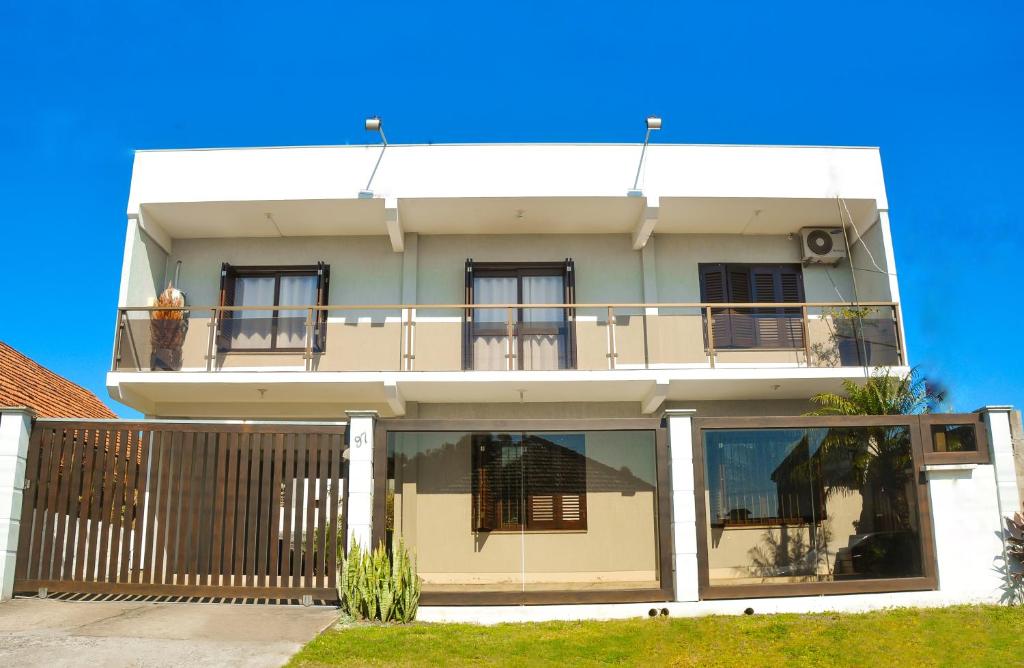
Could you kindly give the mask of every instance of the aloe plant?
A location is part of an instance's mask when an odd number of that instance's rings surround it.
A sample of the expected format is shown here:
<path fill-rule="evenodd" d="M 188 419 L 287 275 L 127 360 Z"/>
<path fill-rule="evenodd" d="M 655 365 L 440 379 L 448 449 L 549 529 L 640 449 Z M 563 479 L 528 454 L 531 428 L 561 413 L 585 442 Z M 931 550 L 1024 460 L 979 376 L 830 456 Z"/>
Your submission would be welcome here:
<path fill-rule="evenodd" d="M 1016 512 L 1013 517 L 1005 517 L 1004 540 L 1005 550 L 1007 561 L 1005 572 L 1007 579 L 1004 600 L 1010 603 L 1024 603 L 1024 517 L 1020 512 Z"/>
<path fill-rule="evenodd" d="M 355 540 L 349 553 L 342 561 L 339 568 L 339 597 L 346 612 L 354 618 L 362 620 L 396 621 L 402 623 L 410 622 L 415 618 L 420 594 L 420 582 L 416 573 L 415 562 L 401 539 L 390 555 L 382 543 L 371 551 L 361 550 Z"/>

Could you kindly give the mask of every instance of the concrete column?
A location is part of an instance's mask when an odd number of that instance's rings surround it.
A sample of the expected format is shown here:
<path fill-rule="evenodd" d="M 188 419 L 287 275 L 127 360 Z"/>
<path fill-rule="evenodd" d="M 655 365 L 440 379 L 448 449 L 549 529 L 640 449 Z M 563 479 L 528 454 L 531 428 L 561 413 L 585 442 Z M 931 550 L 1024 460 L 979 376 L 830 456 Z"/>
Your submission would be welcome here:
<path fill-rule="evenodd" d="M 987 406 L 980 409 L 988 431 L 991 458 L 995 473 L 1000 512 L 1005 517 L 1021 510 L 1021 499 L 1016 476 L 1016 466 L 1010 420 L 1013 408 L 1009 406 Z"/>
<path fill-rule="evenodd" d="M 33 415 L 29 408 L 1 408 L 0 413 L 0 601 L 11 599 L 13 593 L 14 573 L 16 563 L 28 445 Z"/>
<path fill-rule="evenodd" d="M 675 601 L 697 601 L 699 597 L 698 589 L 697 530 L 696 506 L 694 493 L 693 454 L 692 418 L 695 411 L 691 409 L 670 409 L 665 411 L 668 427 L 672 513 L 672 547 L 675 593 Z"/>
<path fill-rule="evenodd" d="M 349 422 L 347 432 L 349 447 L 349 456 L 348 501 L 347 512 L 349 537 L 363 548 L 372 548 L 373 493 L 374 483 L 374 463 L 373 459 L 375 422 L 378 416 L 377 411 L 348 411 Z M 381 466 L 386 464 L 380 461 Z"/>

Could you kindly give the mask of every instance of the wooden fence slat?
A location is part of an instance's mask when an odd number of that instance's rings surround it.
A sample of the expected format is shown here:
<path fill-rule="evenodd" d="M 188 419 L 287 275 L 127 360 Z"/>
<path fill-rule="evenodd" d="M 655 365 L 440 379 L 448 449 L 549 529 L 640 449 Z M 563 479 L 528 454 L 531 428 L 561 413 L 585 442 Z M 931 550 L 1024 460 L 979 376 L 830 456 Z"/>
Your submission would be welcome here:
<path fill-rule="evenodd" d="M 227 487 L 225 491 L 225 508 L 223 538 L 224 543 L 221 568 L 222 584 L 231 585 L 235 584 L 233 563 L 236 546 L 235 537 L 237 510 L 237 504 L 238 474 L 240 458 L 240 446 L 238 433 L 226 434 L 228 463 L 227 476 Z"/>
<path fill-rule="evenodd" d="M 295 462 L 295 434 L 286 434 L 284 440 L 283 473 L 282 477 L 284 485 L 283 512 L 283 526 L 281 538 L 282 548 L 280 586 L 290 586 L 292 582 L 294 547 L 292 537 L 292 520 L 294 512 Z"/>
<path fill-rule="evenodd" d="M 132 548 L 129 571 L 124 582 L 142 582 L 145 553 L 143 539 L 145 528 L 146 509 L 148 505 L 147 497 L 150 460 L 153 445 L 151 432 L 142 429 L 138 434 L 137 456 L 133 460 L 136 465 L 136 476 L 134 496 L 134 511 L 132 529 Z"/>
<path fill-rule="evenodd" d="M 154 432 L 154 443 L 159 435 L 159 447 L 152 461 L 151 478 L 155 484 L 151 485 L 150 498 L 150 508 L 147 519 L 147 530 L 146 543 L 153 548 L 148 550 L 144 560 L 143 582 L 163 583 L 165 536 L 167 532 L 166 505 L 168 472 L 170 468 L 172 434 L 166 431 Z"/>
<path fill-rule="evenodd" d="M 104 477 L 110 449 L 108 443 L 110 432 L 104 429 L 96 432 L 95 454 L 92 488 L 90 497 L 88 542 L 86 547 L 85 564 L 85 581 L 95 581 L 98 562 L 99 543 L 102 532 L 102 505 L 104 489 L 106 482 Z"/>
<path fill-rule="evenodd" d="M 292 579 L 291 586 L 296 588 L 301 586 L 302 566 L 304 562 L 304 551 L 303 534 L 305 510 L 305 487 L 306 463 L 308 448 L 308 434 L 296 434 L 296 448 L 294 464 L 294 497 L 293 501 L 294 513 L 294 521 L 292 529 L 293 537 Z"/>
<path fill-rule="evenodd" d="M 245 586 L 250 587 L 256 586 L 258 546 L 256 542 L 257 534 L 257 524 L 259 501 L 259 488 L 260 466 L 262 450 L 262 434 L 253 434 L 250 443 L 250 457 L 249 490 L 247 506 L 247 521 L 245 545 L 246 549 L 245 570 Z"/>
<path fill-rule="evenodd" d="M 213 499 L 211 521 L 211 539 L 208 569 L 203 581 L 203 585 L 217 585 L 221 584 L 218 578 L 222 571 L 222 556 L 223 532 L 225 521 L 225 503 L 228 457 L 227 441 L 225 434 L 214 434 L 215 475 L 211 476 L 213 488 Z"/>
<path fill-rule="evenodd" d="M 257 528 L 258 541 L 257 560 L 257 586 L 267 586 L 269 582 L 269 554 L 272 546 L 269 538 L 270 516 L 273 477 L 272 473 L 273 457 L 273 435 L 264 435 L 262 441 L 263 453 L 259 484 L 260 490 L 260 502 L 258 507 Z"/>
<path fill-rule="evenodd" d="M 176 560 L 179 531 L 181 504 L 181 492 L 183 484 L 182 475 L 184 456 L 183 449 L 184 433 L 172 433 L 170 450 L 169 473 L 166 487 L 167 491 L 163 513 L 167 526 L 164 550 L 165 565 L 163 571 L 163 583 L 169 585 L 178 584 L 175 579 L 177 571 Z"/>
<path fill-rule="evenodd" d="M 82 493 L 81 488 L 81 480 L 85 457 L 85 452 L 89 447 L 84 430 L 74 429 L 74 447 L 71 458 L 68 464 L 70 468 L 70 476 L 68 488 L 68 499 L 66 509 L 67 523 L 64 553 L 60 572 L 56 579 L 65 580 L 74 580 L 74 559 L 79 538 L 77 531 L 80 499 Z"/>
<path fill-rule="evenodd" d="M 329 461 L 330 439 L 329 435 L 320 435 L 320 454 L 317 481 L 318 488 L 317 499 L 317 519 L 315 564 L 315 587 L 323 587 L 325 582 L 326 570 L 327 543 L 328 539 L 327 482 L 329 478 L 329 470 L 328 465 Z"/>
<path fill-rule="evenodd" d="M 338 436 L 332 435 L 330 439 L 330 469 L 329 474 L 330 480 L 329 517 L 328 522 L 329 528 L 327 542 L 327 587 L 336 587 L 337 564 L 338 524 L 338 509 L 341 498 L 339 482 L 341 458 L 343 450 L 343 444 Z"/>
<path fill-rule="evenodd" d="M 19 550 L 16 561 L 15 577 L 21 579 L 27 578 L 30 572 L 31 548 L 31 531 L 33 526 L 36 504 L 36 498 L 39 488 L 38 484 L 42 450 L 41 441 L 44 432 L 44 428 L 35 428 L 30 434 L 28 455 L 26 463 L 26 487 L 23 492 L 22 509 L 19 532 Z"/>
<path fill-rule="evenodd" d="M 240 434 L 239 439 L 239 460 L 237 500 L 235 519 L 234 563 L 232 571 L 233 575 L 232 585 L 239 587 L 246 586 L 245 569 L 247 512 L 251 477 L 250 470 L 252 447 L 252 434 Z"/>
<path fill-rule="evenodd" d="M 96 557 L 96 581 L 107 581 L 108 555 L 109 537 L 112 520 L 114 489 L 116 484 L 115 467 L 117 460 L 117 453 L 119 432 L 112 430 L 106 430 L 106 451 L 104 473 L 99 509 L 98 522 L 99 544 Z"/>
<path fill-rule="evenodd" d="M 65 444 L 60 462 L 60 472 L 59 476 L 60 488 L 57 492 L 57 501 L 53 513 L 54 520 L 56 524 L 56 534 L 53 538 L 53 564 L 50 570 L 50 578 L 58 581 L 63 570 L 63 554 L 65 554 L 65 536 L 69 522 L 68 517 L 68 499 L 71 494 L 71 478 L 74 473 L 75 465 L 75 438 L 76 434 L 74 429 L 66 429 L 62 439 Z"/>
<path fill-rule="evenodd" d="M 74 580 L 83 581 L 85 574 L 86 551 L 88 546 L 89 520 L 90 512 L 94 490 L 94 483 L 99 435 L 98 430 L 87 429 L 83 431 L 85 453 L 83 471 L 83 478 L 79 508 L 79 515 L 76 551 L 74 561 Z"/>
<path fill-rule="evenodd" d="M 131 555 L 132 528 L 135 524 L 135 478 L 137 466 L 140 438 L 137 430 L 133 429 L 128 432 L 128 441 L 125 445 L 124 455 L 125 463 L 125 481 L 121 499 L 124 509 L 121 516 L 121 526 L 118 535 L 118 549 L 115 553 L 117 569 L 111 569 L 111 579 L 117 582 L 128 582 L 128 568 Z"/>
<path fill-rule="evenodd" d="M 319 435 L 308 435 L 307 440 L 307 450 L 306 473 L 304 484 L 306 497 L 305 496 L 306 515 L 305 519 L 306 531 L 303 542 L 304 546 L 304 562 L 303 579 L 305 587 L 312 587 L 313 576 L 315 534 L 315 516 L 317 464 L 317 459 L 319 452 Z"/>
<path fill-rule="evenodd" d="M 125 488 L 129 455 L 129 431 L 120 429 L 117 433 L 114 467 L 114 481 L 112 498 L 110 503 L 111 515 L 108 520 L 109 524 L 110 543 L 108 561 L 104 563 L 103 579 L 116 583 L 119 567 L 119 561 L 121 549 L 121 527 L 124 520 L 124 514 L 127 510 L 125 503 Z"/>
<path fill-rule="evenodd" d="M 29 577 L 45 577 L 43 566 L 45 555 L 43 551 L 44 534 L 46 521 L 47 501 L 49 493 L 49 476 L 53 451 L 52 442 L 58 438 L 52 430 L 47 430 L 43 435 L 40 444 L 41 451 L 33 516 L 31 525 L 30 546 L 31 551 Z"/>
<path fill-rule="evenodd" d="M 53 434 L 50 447 L 51 451 L 49 469 L 47 481 L 47 492 L 45 498 L 42 550 L 41 554 L 42 558 L 40 572 L 43 579 L 53 579 L 54 543 L 57 523 L 60 519 L 57 509 L 57 502 L 61 480 L 61 470 L 66 442 L 69 440 L 67 430 L 57 429 Z"/>
<path fill-rule="evenodd" d="M 200 569 L 200 558 L 205 529 L 204 515 L 205 503 L 207 499 L 205 482 L 207 477 L 206 468 L 207 432 L 196 433 L 194 449 L 194 461 L 192 479 L 191 527 L 186 560 L 190 574 L 189 583 L 195 585 L 199 585 Z"/>
<path fill-rule="evenodd" d="M 189 544 L 192 536 L 192 497 L 193 467 L 196 461 L 195 452 L 195 441 L 197 434 L 193 432 L 188 432 L 183 435 L 182 450 L 181 487 L 177 539 L 175 544 L 174 575 L 176 584 L 191 584 L 188 579 L 189 562 L 188 557 Z"/>
<path fill-rule="evenodd" d="M 269 521 L 270 562 L 269 569 L 269 579 L 268 586 L 275 587 L 279 585 L 280 557 L 282 550 L 280 539 L 282 489 L 282 470 L 284 462 L 284 434 L 274 434 L 273 464 L 273 480 L 271 486 L 271 501 Z"/>

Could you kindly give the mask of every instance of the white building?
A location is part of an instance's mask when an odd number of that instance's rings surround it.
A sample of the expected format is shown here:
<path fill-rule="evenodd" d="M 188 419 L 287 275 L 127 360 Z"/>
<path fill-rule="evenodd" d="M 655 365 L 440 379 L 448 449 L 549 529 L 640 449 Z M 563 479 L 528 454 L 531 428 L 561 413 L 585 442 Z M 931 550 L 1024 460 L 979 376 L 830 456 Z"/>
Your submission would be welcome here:
<path fill-rule="evenodd" d="M 106 379 L 111 396 L 158 420 L 347 421 L 347 499 L 341 520 L 357 541 L 404 539 L 417 553 L 426 619 L 492 619 L 630 615 L 664 603 L 678 612 L 844 608 L 999 599 L 1002 583 L 991 567 L 1001 554 L 1000 515 L 1019 507 L 1007 410 L 941 418 L 807 418 L 814 393 L 841 391 L 844 379 L 862 382 L 881 366 L 901 375 L 908 371 L 887 197 L 877 148 L 650 145 L 641 161 L 641 145 L 412 145 L 150 151 L 135 154 L 112 368 Z M 172 280 L 188 301 L 182 311 L 153 308 L 153 300 Z M 451 606 L 573 602 L 578 607 L 472 608 Z"/>

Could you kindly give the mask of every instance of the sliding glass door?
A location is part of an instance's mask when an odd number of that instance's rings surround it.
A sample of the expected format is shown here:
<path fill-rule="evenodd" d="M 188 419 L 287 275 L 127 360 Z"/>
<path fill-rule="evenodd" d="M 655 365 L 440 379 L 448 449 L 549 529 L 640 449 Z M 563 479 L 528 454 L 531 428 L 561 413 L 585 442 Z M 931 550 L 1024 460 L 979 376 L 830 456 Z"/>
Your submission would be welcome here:
<path fill-rule="evenodd" d="M 655 601 L 661 586 L 661 564 L 655 430 L 568 431 L 393 431 L 388 433 L 388 519 L 392 543 L 400 538 L 416 553 L 425 594 L 510 594 L 516 602 L 521 595 L 567 592 L 645 592 Z"/>

